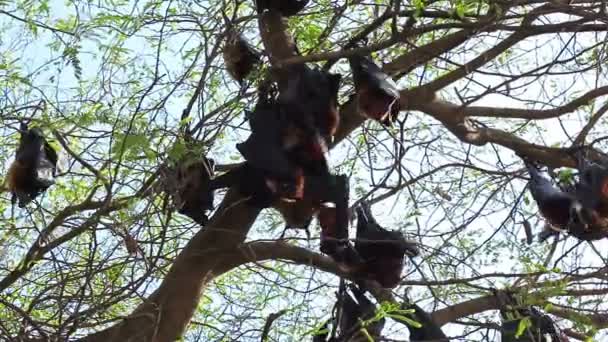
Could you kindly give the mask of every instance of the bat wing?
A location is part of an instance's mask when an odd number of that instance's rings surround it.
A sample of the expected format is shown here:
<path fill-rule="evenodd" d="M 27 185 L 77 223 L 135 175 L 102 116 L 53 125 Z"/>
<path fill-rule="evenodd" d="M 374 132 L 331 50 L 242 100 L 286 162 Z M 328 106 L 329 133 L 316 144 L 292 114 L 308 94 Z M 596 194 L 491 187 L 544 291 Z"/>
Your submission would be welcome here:
<path fill-rule="evenodd" d="M 360 308 L 358 304 L 354 300 L 351 296 L 346 290 L 341 298 L 342 316 L 341 314 L 340 325 L 341 335 L 351 331 L 352 327 L 356 325 L 361 315 Z"/>
<path fill-rule="evenodd" d="M 576 200 L 572 195 L 563 191 L 555 185 L 533 165 L 526 163 L 531 179 L 529 183 L 529 189 L 541 212 L 545 218 L 553 224 L 562 227 L 566 227 L 571 220 L 571 215 L 572 209 L 577 205 Z"/>
<path fill-rule="evenodd" d="M 270 175 L 275 175 L 279 177 L 291 178 L 294 173 L 294 169 L 292 165 L 289 161 L 285 153 L 273 140 L 262 134 L 252 133 L 245 142 L 237 144 L 237 148 L 250 165 L 258 169 L 266 171 Z"/>
<path fill-rule="evenodd" d="M 348 238 L 348 223 L 349 209 L 348 205 L 349 199 L 349 186 L 347 177 L 344 175 L 335 176 L 336 180 L 336 187 L 335 193 L 336 199 L 335 203 L 336 207 L 336 238 L 340 239 L 344 239 Z"/>
<path fill-rule="evenodd" d="M 372 61 L 370 57 L 366 57 L 356 56 L 349 59 L 355 84 L 360 86 L 365 84 L 374 89 L 380 90 L 387 95 L 396 98 L 400 97 L 398 86 L 396 84 L 389 75 L 383 72 L 381 68 Z"/>
<path fill-rule="evenodd" d="M 339 118 L 337 106 L 337 95 L 340 84 L 341 76 L 323 71 L 316 68 L 312 68 L 306 65 L 299 65 L 290 67 L 289 76 L 279 96 L 280 103 L 287 109 L 288 113 L 287 117 L 299 128 L 312 135 L 319 134 L 326 137 L 334 133 L 337 127 Z"/>

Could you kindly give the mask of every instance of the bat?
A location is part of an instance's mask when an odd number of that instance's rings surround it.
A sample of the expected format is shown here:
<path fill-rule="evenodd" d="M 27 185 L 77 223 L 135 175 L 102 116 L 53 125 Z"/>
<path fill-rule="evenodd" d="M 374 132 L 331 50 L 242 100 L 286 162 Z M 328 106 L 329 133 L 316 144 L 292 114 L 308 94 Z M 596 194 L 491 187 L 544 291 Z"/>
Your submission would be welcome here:
<path fill-rule="evenodd" d="M 364 291 L 351 284 L 349 288 L 355 298 L 350 295 L 349 291 L 344 291 L 341 300 L 341 315 L 339 323 L 340 333 L 340 339 L 346 341 L 357 340 L 356 337 L 361 326 L 360 321 L 364 321 L 369 320 L 375 316 L 376 306 L 365 296 Z M 368 334 L 376 339 L 380 337 L 386 320 L 382 318 L 364 326 Z"/>
<path fill-rule="evenodd" d="M 550 316 L 545 314 L 533 306 L 524 306 L 520 305 L 512 292 L 499 291 L 495 294 L 500 305 L 500 312 L 502 321 L 501 334 L 501 341 L 506 342 L 568 342 L 569 340 L 560 330 L 556 325 Z M 520 322 L 524 319 L 529 320 L 529 325 L 526 330 L 518 336 Z"/>
<path fill-rule="evenodd" d="M 390 76 L 383 72 L 379 66 L 374 63 L 370 56 L 354 56 L 349 58 L 349 63 L 352 71 L 356 94 L 356 98 L 359 110 L 363 114 L 367 117 L 380 122 L 384 125 L 388 126 L 392 124 L 396 118 L 400 110 L 400 93 L 397 86 Z"/>
<path fill-rule="evenodd" d="M 505 319 L 504 314 L 502 324 L 501 337 L 503 342 L 568 342 L 570 339 L 557 328 L 552 318 L 534 307 L 530 307 L 517 309 L 518 318 L 512 319 Z M 530 325 L 519 337 L 517 334 L 519 327 L 521 321 L 526 318 L 530 320 Z"/>
<path fill-rule="evenodd" d="M 58 156 L 56 151 L 47 141 L 39 128 L 33 128 L 29 129 L 27 124 L 22 123 L 20 127 L 20 141 L 16 152 L 15 159 L 9 167 L 7 178 L 7 186 L 11 194 L 11 201 L 13 205 L 18 201 L 19 208 L 23 208 L 39 195 L 47 190 L 55 181 L 51 178 L 44 178 L 40 175 L 47 170 L 51 171 L 52 177 L 56 177 Z"/>
<path fill-rule="evenodd" d="M 583 205 L 572 193 L 563 191 L 559 188 L 534 165 L 526 161 L 526 165 L 530 178 L 528 185 L 531 194 L 538 206 L 539 210 L 544 218 L 553 226 L 559 229 L 566 230 L 572 223 L 581 222 L 588 225 L 589 217 L 583 211 Z"/>
<path fill-rule="evenodd" d="M 205 191 L 209 191 L 236 186 L 239 192 L 244 196 L 248 198 L 247 203 L 250 205 L 261 209 L 271 207 L 276 200 L 281 198 L 294 200 L 301 199 L 303 186 L 303 177 L 301 173 L 296 173 L 293 179 L 283 179 L 274 177 L 266 172 L 246 162 L 238 167 L 210 180 L 207 184 Z"/>
<path fill-rule="evenodd" d="M 406 240 L 401 232 L 389 230 L 385 229 L 379 225 L 371 214 L 371 210 L 368 204 L 364 203 L 357 208 L 357 229 L 355 247 L 356 251 L 363 261 L 363 265 L 360 268 L 359 272 L 362 276 L 375 280 L 384 287 L 389 288 L 393 288 L 397 286 L 400 280 L 400 276 L 404 266 L 404 257 L 406 254 L 411 257 L 417 256 L 419 253 L 417 246 L 413 243 Z"/>
<path fill-rule="evenodd" d="M 279 200 L 272 206 L 280 212 L 286 223 L 286 229 L 303 229 L 307 231 L 307 235 L 310 235 L 308 229 L 314 216 L 319 214 L 322 207 L 324 208 L 324 212 L 328 219 L 335 218 L 335 212 L 328 216 L 326 206 L 333 205 L 332 210 L 335 208 L 334 198 L 332 196 L 332 192 L 327 190 L 332 188 L 334 176 L 328 173 L 323 176 L 310 175 L 305 173 L 304 189 L 302 198 L 297 201 L 289 201 Z"/>
<path fill-rule="evenodd" d="M 257 66 L 261 64 L 261 54 L 253 48 L 243 36 L 243 35 L 232 29 L 227 36 L 223 51 L 223 57 L 227 70 L 231 77 L 237 81 L 242 86 L 245 80 L 248 76 Z"/>
<path fill-rule="evenodd" d="M 319 135 L 329 142 L 335 133 L 339 125 L 338 95 L 341 79 L 341 74 L 334 74 L 304 65 L 293 65 L 287 71 L 289 77 L 280 84 L 279 102 L 288 110 L 291 121 L 307 136 L 313 137 Z"/>
<path fill-rule="evenodd" d="M 577 166 L 579 173 L 578 178 L 580 179 L 576 185 L 576 196 L 581 202 L 583 206 L 597 212 L 597 215 L 603 217 L 608 216 L 608 169 L 606 166 L 587 160 L 582 152 L 577 155 Z"/>
<path fill-rule="evenodd" d="M 332 256 L 337 261 L 347 261 L 349 253 L 353 252 L 348 241 L 348 214 L 349 189 L 348 180 L 345 175 L 331 176 L 331 181 L 328 186 L 329 194 L 328 198 L 333 205 L 322 206 L 318 217 L 321 228 L 321 240 L 320 249 L 322 253 Z"/>
<path fill-rule="evenodd" d="M 208 182 L 213 178 L 215 163 L 213 159 L 203 157 L 202 159 L 187 163 L 183 163 L 177 167 L 177 180 L 178 188 L 177 194 L 178 212 L 189 217 L 201 225 L 205 225 L 209 220 L 205 212 L 213 209 L 214 191 L 206 189 Z"/>

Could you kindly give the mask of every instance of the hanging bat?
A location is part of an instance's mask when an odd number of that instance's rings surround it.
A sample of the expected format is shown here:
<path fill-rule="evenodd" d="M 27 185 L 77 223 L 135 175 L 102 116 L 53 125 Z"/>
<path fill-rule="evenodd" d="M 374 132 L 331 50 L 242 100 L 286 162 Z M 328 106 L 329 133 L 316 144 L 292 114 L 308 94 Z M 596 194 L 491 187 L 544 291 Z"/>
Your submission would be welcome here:
<path fill-rule="evenodd" d="M 349 291 L 344 291 L 341 301 L 341 314 L 339 323 L 340 333 L 340 340 L 347 341 L 357 340 L 357 335 L 360 335 L 359 331 L 362 327 L 360 322 L 369 320 L 375 316 L 376 306 L 365 296 L 364 291 L 351 284 L 349 288 L 355 298 L 350 295 Z M 369 335 L 376 340 L 380 337 L 386 319 L 382 318 L 372 322 L 364 327 Z"/>
<path fill-rule="evenodd" d="M 309 0 L 256 0 L 256 4 L 258 12 L 262 13 L 266 10 L 274 10 L 279 12 L 282 16 L 287 17 L 293 16 L 300 12 L 308 4 Z"/>
<path fill-rule="evenodd" d="M 505 291 L 494 291 L 500 306 L 500 313 L 502 321 L 501 336 L 503 342 L 568 342 L 569 340 L 559 329 L 551 318 L 533 306 L 523 306 L 519 304 L 513 292 Z M 518 336 L 520 322 L 524 319 L 529 319 L 529 325 L 525 331 Z"/>
<path fill-rule="evenodd" d="M 45 170 L 51 170 L 52 177 L 56 177 L 58 156 L 56 151 L 47 141 L 39 128 L 34 128 L 28 129 L 28 124 L 22 123 L 20 127 L 20 141 L 16 152 L 15 159 L 9 168 L 7 177 L 6 178 L 7 186 L 12 195 L 11 200 L 13 205 L 18 201 L 19 208 L 23 208 L 39 195 L 47 190 L 50 186 L 54 184 L 54 180 L 50 178 L 42 178 L 41 175 Z"/>
<path fill-rule="evenodd" d="M 202 159 L 191 162 L 178 165 L 176 174 L 177 178 L 177 194 L 178 212 L 189 217 L 201 225 L 205 225 L 209 221 L 205 211 L 213 210 L 214 190 L 207 190 L 207 184 L 213 177 L 215 164 L 214 160 L 203 157 Z"/>
<path fill-rule="evenodd" d="M 421 341 L 450 341 L 438 325 L 434 322 L 430 314 L 422 309 L 421 307 L 416 304 L 410 304 L 405 306 L 408 309 L 412 309 L 415 311 L 412 315 L 414 320 L 422 326 L 420 327 L 416 327 L 406 324 L 407 327 L 410 333 L 410 341 L 414 342 Z"/>
<path fill-rule="evenodd" d="M 339 125 L 338 94 L 341 78 L 341 74 L 333 74 L 305 65 L 293 65 L 287 70 L 288 76 L 286 81 L 282 81 L 279 102 L 289 111 L 290 119 L 305 135 L 313 137 L 318 134 L 328 142 L 335 133 Z"/>
<path fill-rule="evenodd" d="M 247 114 L 252 133 L 245 143 L 237 144 L 237 148 L 248 162 L 253 165 L 268 171 L 284 175 L 294 173 L 294 168 L 301 168 L 305 174 L 326 177 L 329 173 L 326 159 L 327 147 L 324 140 L 314 126 L 306 124 L 313 122 L 299 119 L 287 104 L 278 103 L 273 99 L 264 94 L 260 94 L 260 100 L 253 111 Z M 309 113 L 302 113 L 302 117 L 311 114 Z"/>
<path fill-rule="evenodd" d="M 262 177 L 261 181 L 252 183 L 261 183 L 255 186 L 241 185 L 241 189 L 259 190 L 266 188 L 266 194 L 270 193 L 286 195 L 288 199 L 302 199 L 304 189 L 304 172 L 302 167 L 290 160 L 286 143 L 286 130 L 285 126 L 289 124 L 284 117 L 279 106 L 270 103 L 260 102 L 256 107 L 254 111 L 248 115 L 252 133 L 245 142 L 237 144 L 237 148 L 247 162 L 247 170 L 255 169 L 255 174 Z M 280 197 L 270 198 L 271 202 L 264 201 L 259 204 L 267 206 Z M 251 179 L 251 175 L 245 175 L 247 179 Z M 293 191 L 289 194 L 289 188 Z"/>
<path fill-rule="evenodd" d="M 579 172 L 579 180 L 576 186 L 576 193 L 577 197 L 585 208 L 589 208 L 595 212 L 597 216 L 605 217 L 608 216 L 608 169 L 606 166 L 587 160 L 582 152 L 577 155 L 578 163 L 577 167 Z"/>
<path fill-rule="evenodd" d="M 357 231 L 356 236 L 355 249 L 364 262 L 359 271 L 361 276 L 375 280 L 381 285 L 386 288 L 393 288 L 397 286 L 400 280 L 400 276 L 404 266 L 404 255 L 412 257 L 419 255 L 418 247 L 413 243 L 406 240 L 401 232 L 397 231 L 386 230 L 378 224 L 372 215 L 369 205 L 364 203 L 357 208 Z"/>
<path fill-rule="evenodd" d="M 236 186 L 239 192 L 244 196 L 248 198 L 247 203 L 250 205 L 261 209 L 271 207 L 275 201 L 281 198 L 291 200 L 301 199 L 304 183 L 304 179 L 301 171 L 293 175 L 293 178 L 280 178 L 270 174 L 246 162 L 238 167 L 210 180 L 207 184 L 205 191 L 209 191 Z"/>
<path fill-rule="evenodd" d="M 584 224 L 588 224 L 590 219 L 588 214 L 584 211 L 581 202 L 571 193 L 563 191 L 551 182 L 551 180 L 544 176 L 536 166 L 526 161 L 526 166 L 531 177 L 528 185 L 531 195 L 537 204 L 542 215 L 553 227 L 563 230 L 567 230 L 570 225 L 579 222 Z"/>
<path fill-rule="evenodd" d="M 331 256 L 337 261 L 344 261 L 350 251 L 348 239 L 348 216 L 349 186 L 347 177 L 344 175 L 340 175 L 331 177 L 331 183 L 328 187 L 329 191 L 329 201 L 334 205 L 326 205 L 321 208 L 318 216 L 321 229 L 321 239 L 320 248 L 321 252 Z"/>
<path fill-rule="evenodd" d="M 383 72 L 379 66 L 375 64 L 370 56 L 354 56 L 349 58 L 349 62 L 352 70 L 356 94 L 356 98 L 359 110 L 367 117 L 378 121 L 387 126 L 392 124 L 396 118 L 400 110 L 400 93 L 397 86 L 390 76 Z"/>
<path fill-rule="evenodd" d="M 559 330 L 550 316 L 543 313 L 535 307 L 531 306 L 530 307 L 517 309 L 515 315 L 518 317 L 509 320 L 501 309 L 503 320 L 501 332 L 502 342 L 568 342 L 569 338 Z M 530 325 L 520 336 L 516 336 L 519 329 L 520 322 L 526 318 L 530 320 Z"/>
<path fill-rule="evenodd" d="M 324 176 L 317 176 L 307 173 L 304 168 L 305 176 L 303 195 L 301 199 L 296 201 L 289 201 L 279 200 L 272 206 L 279 211 L 285 221 L 285 229 L 302 229 L 306 230 L 307 236 L 311 235 L 308 229 L 314 216 L 319 214 L 322 207 L 332 206 L 332 211 L 335 207 L 335 199 L 331 190 L 335 182 L 335 177 L 328 173 Z M 335 218 L 335 212 L 332 212 L 333 217 Z"/>
<path fill-rule="evenodd" d="M 261 62 L 261 54 L 252 47 L 243 36 L 243 35 L 232 29 L 227 36 L 223 51 L 223 57 L 229 74 L 242 86 L 243 86 L 245 80 L 248 76 Z"/>

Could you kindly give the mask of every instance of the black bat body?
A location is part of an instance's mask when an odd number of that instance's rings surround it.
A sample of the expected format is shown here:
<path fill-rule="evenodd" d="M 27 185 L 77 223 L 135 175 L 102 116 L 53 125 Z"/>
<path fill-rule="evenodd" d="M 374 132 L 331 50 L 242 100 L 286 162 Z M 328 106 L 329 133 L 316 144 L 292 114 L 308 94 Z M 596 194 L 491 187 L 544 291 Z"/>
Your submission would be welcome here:
<path fill-rule="evenodd" d="M 401 272 L 404 266 L 404 257 L 407 253 L 410 256 L 415 256 L 419 253 L 416 245 L 405 240 L 402 232 L 387 230 L 382 227 L 376 222 L 371 213 L 369 206 L 364 204 L 357 208 L 357 232 L 355 245 L 355 249 L 363 261 L 360 271 L 362 276 L 376 280 L 384 287 L 393 288 L 399 284 Z"/>
<path fill-rule="evenodd" d="M 209 181 L 206 192 L 208 191 L 236 186 L 242 195 L 249 198 L 247 204 L 260 208 L 269 208 L 277 199 L 301 199 L 303 195 L 303 178 L 301 174 L 297 174 L 294 178 L 280 178 L 270 175 L 266 172 L 246 162 L 238 167 L 223 174 Z"/>
<path fill-rule="evenodd" d="M 529 188 L 532 196 L 537 204 L 542 215 L 551 225 L 561 229 L 567 229 L 571 223 L 579 221 L 584 221 L 585 219 L 581 212 L 582 208 L 582 204 L 570 193 L 565 192 L 552 183 L 552 181 L 543 175 L 536 166 L 526 162 L 527 168 L 531 178 L 529 182 Z"/>
<path fill-rule="evenodd" d="M 244 166 L 232 171 L 222 179 L 230 180 L 233 184 L 239 184 L 239 188 L 244 195 L 253 197 L 251 203 L 262 208 L 270 207 L 274 201 L 280 198 L 295 199 L 302 199 L 305 181 L 303 168 L 291 158 L 289 142 L 290 123 L 284 111 L 280 105 L 263 99 L 256 106 L 253 112 L 247 114 L 252 133 L 245 142 L 237 144 L 237 148 L 247 162 Z M 226 183 L 215 181 L 214 187 Z M 294 146 L 302 143 L 298 140 Z"/>
<path fill-rule="evenodd" d="M 9 169 L 7 177 L 7 184 L 12 196 L 11 202 L 14 203 L 18 201 L 18 207 L 23 208 L 30 202 L 47 189 L 55 182 L 51 179 L 44 179 L 40 177 L 39 172 L 44 169 L 50 169 L 54 177 L 56 173 L 58 157 L 56 151 L 48 143 L 44 137 L 41 130 L 37 128 L 28 129 L 27 125 L 21 124 L 20 141 L 14 160 Z"/>
<path fill-rule="evenodd" d="M 365 321 L 375 316 L 376 306 L 365 296 L 363 291 L 356 287 L 351 285 L 349 287 L 354 296 L 354 300 L 347 290 L 341 298 L 341 315 L 339 324 L 340 332 L 340 340 L 349 341 L 358 334 L 358 328 L 361 328 L 359 321 L 361 320 Z M 386 320 L 383 318 L 371 323 L 365 327 L 369 335 L 376 339 L 380 337 Z"/>
<path fill-rule="evenodd" d="M 248 118 L 252 133 L 245 143 L 237 144 L 237 148 L 246 160 L 256 167 L 282 176 L 293 175 L 299 168 L 306 174 L 324 177 L 329 174 L 327 162 L 325 156 L 327 149 L 325 142 L 313 126 L 307 126 L 304 120 L 300 120 L 290 109 L 289 104 L 274 103 L 263 100 L 258 104 L 253 112 L 248 114 Z M 301 113 L 305 115 L 310 113 Z"/>
<path fill-rule="evenodd" d="M 213 209 L 214 191 L 207 188 L 208 182 L 213 178 L 215 162 L 211 159 L 204 157 L 202 159 L 194 162 L 181 164 L 177 168 L 178 199 L 179 207 L 178 212 L 189 217 L 201 225 L 205 225 L 209 221 L 205 211 Z"/>
<path fill-rule="evenodd" d="M 247 42 L 243 36 L 235 31 L 229 33 L 223 51 L 223 55 L 227 70 L 234 79 L 242 85 L 244 81 L 248 76 L 261 62 L 261 54 L 257 51 Z"/>
<path fill-rule="evenodd" d="M 501 335 L 501 342 L 568 342 L 569 338 L 560 332 L 551 318 L 534 307 L 528 307 L 530 308 L 518 309 L 517 312 L 520 318 L 509 320 L 503 320 Z M 518 327 L 522 319 L 527 317 L 529 317 L 531 324 L 531 326 L 519 336 L 517 336 Z M 505 316 L 504 311 L 501 311 L 504 319 Z"/>
<path fill-rule="evenodd" d="M 368 56 L 356 56 L 349 58 L 349 61 L 353 75 L 359 110 L 366 116 L 370 118 L 378 121 L 385 125 L 390 125 L 397 116 L 400 110 L 400 94 L 397 86 L 390 76 L 386 74 Z"/>
<path fill-rule="evenodd" d="M 302 199 L 295 201 L 277 201 L 273 207 L 279 211 L 284 219 L 286 224 L 286 228 L 307 229 L 315 215 L 318 215 L 322 207 L 324 215 L 328 218 L 324 222 L 327 227 L 329 221 L 335 221 L 335 207 L 329 208 L 323 206 L 324 203 L 334 203 L 336 199 L 333 190 L 335 186 L 335 176 L 328 173 L 320 176 L 308 173 L 306 168 L 304 168 L 305 175 L 304 178 L 304 187 Z M 336 223 L 331 223 L 332 230 Z M 331 213 L 327 212 L 330 208 Z"/>
<path fill-rule="evenodd" d="M 353 251 L 348 241 L 348 222 L 349 210 L 348 206 L 349 196 L 349 186 L 347 177 L 344 175 L 332 176 L 330 183 L 327 188 L 328 194 L 326 201 L 333 203 L 333 207 L 325 206 L 321 208 L 319 215 L 319 221 L 321 228 L 321 240 L 320 251 L 340 262 L 346 262 Z"/>
<path fill-rule="evenodd" d="M 306 65 L 298 65 L 290 67 L 288 71 L 289 76 L 282 86 L 282 89 L 279 95 L 279 101 L 286 109 L 289 112 L 290 120 L 308 136 L 314 137 L 318 134 L 328 141 L 335 133 L 339 124 L 339 118 L 337 97 L 341 79 L 341 75 L 328 73 L 317 68 L 312 68 Z"/>
<path fill-rule="evenodd" d="M 415 304 L 411 304 L 406 308 L 414 310 L 413 317 L 414 320 L 422 325 L 421 327 L 417 327 L 406 325 L 410 333 L 410 341 L 414 342 L 421 341 L 450 341 L 438 325 L 433 321 L 431 315 L 425 311 L 419 306 Z"/>
<path fill-rule="evenodd" d="M 592 210 L 598 217 L 608 217 L 608 168 L 604 165 L 589 161 L 583 156 L 579 154 L 578 159 L 579 181 L 576 186 L 576 195 L 586 209 Z"/>
<path fill-rule="evenodd" d="M 260 14 L 266 10 L 274 10 L 279 12 L 282 16 L 286 17 L 293 16 L 300 12 L 308 4 L 309 0 L 256 0 L 257 9 Z"/>

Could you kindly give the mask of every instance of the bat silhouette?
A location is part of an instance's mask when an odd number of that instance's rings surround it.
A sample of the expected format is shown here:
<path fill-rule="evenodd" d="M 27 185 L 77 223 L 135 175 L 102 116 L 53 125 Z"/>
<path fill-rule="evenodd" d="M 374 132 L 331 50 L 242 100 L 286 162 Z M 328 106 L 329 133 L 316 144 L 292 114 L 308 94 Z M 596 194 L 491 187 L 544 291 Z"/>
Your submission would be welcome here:
<path fill-rule="evenodd" d="M 339 126 L 339 115 L 337 98 L 341 79 L 341 75 L 328 73 L 317 68 L 312 68 L 306 65 L 293 65 L 288 70 L 288 78 L 282 82 L 279 102 L 285 106 L 289 112 L 291 121 L 307 135 L 314 136 L 318 134 L 329 142 Z"/>
<path fill-rule="evenodd" d="M 390 76 L 384 73 L 379 66 L 375 64 L 370 56 L 354 56 L 349 58 L 349 61 L 353 75 L 357 101 L 359 110 L 367 117 L 378 121 L 385 125 L 390 125 L 396 118 L 400 110 L 400 94 L 397 86 Z"/>
<path fill-rule="evenodd" d="M 349 288 L 355 298 L 350 295 L 349 291 L 344 291 L 341 301 L 341 315 L 339 324 L 340 330 L 340 340 L 347 341 L 357 340 L 358 331 L 361 327 L 360 321 L 364 321 L 369 320 L 375 316 L 376 306 L 364 295 L 364 291 L 351 284 Z M 365 326 L 367 333 L 375 339 L 379 338 L 385 323 L 385 319 L 381 318 Z"/>
<path fill-rule="evenodd" d="M 534 307 L 530 307 L 517 309 L 515 315 L 518 317 L 510 320 L 504 310 L 501 310 L 501 315 L 503 319 L 501 334 L 501 341 L 506 342 L 568 342 L 569 338 L 558 329 L 551 317 L 543 313 Z M 521 335 L 517 336 L 520 323 L 523 319 L 530 319 L 530 325 Z"/>
<path fill-rule="evenodd" d="M 19 208 L 23 208 L 39 195 L 47 190 L 50 186 L 54 184 L 54 180 L 50 178 L 44 178 L 40 175 L 46 170 L 50 170 L 53 178 L 56 176 L 58 156 L 56 151 L 47 141 L 39 128 L 33 128 L 29 129 L 27 124 L 22 123 L 20 127 L 20 141 L 15 155 L 15 159 L 9 168 L 6 182 L 8 188 L 11 193 L 11 201 L 13 205 L 18 201 Z"/>
<path fill-rule="evenodd" d="M 179 207 L 178 212 L 189 217 L 201 225 L 206 225 L 208 218 L 205 211 L 213 209 L 214 191 L 207 188 L 208 182 L 213 178 L 215 163 L 213 159 L 203 157 L 202 159 L 187 163 L 180 164 L 177 168 L 178 200 L 177 202 Z"/>
<path fill-rule="evenodd" d="M 527 169 L 530 176 L 530 180 L 528 184 L 530 192 L 538 207 L 543 217 L 553 226 L 559 229 L 567 230 L 570 225 L 580 223 L 587 224 L 590 219 L 583 209 L 582 203 L 570 192 L 563 191 L 558 187 L 534 165 L 530 162 L 526 162 Z"/>
<path fill-rule="evenodd" d="M 347 262 L 351 257 L 354 252 L 348 240 L 348 221 L 349 211 L 348 207 L 349 195 L 349 189 L 348 180 L 345 175 L 331 176 L 331 183 L 328 187 L 329 191 L 328 199 L 334 206 L 322 206 L 318 216 L 321 229 L 321 241 L 320 248 L 321 252 L 331 256 L 338 262 Z"/>
<path fill-rule="evenodd" d="M 378 224 L 372 215 L 369 205 L 364 203 L 357 208 L 357 231 L 356 236 L 355 249 L 363 261 L 359 271 L 361 276 L 378 281 L 383 287 L 390 288 L 397 286 L 400 280 L 400 276 L 404 266 L 404 257 L 406 254 L 411 257 L 419 255 L 418 247 L 413 243 L 406 240 L 401 232 L 388 230 L 385 229 Z"/>
<path fill-rule="evenodd" d="M 227 70 L 232 77 L 241 85 L 248 76 L 261 62 L 261 54 L 253 48 L 243 36 L 243 35 L 232 29 L 228 34 L 223 51 L 223 55 Z"/>

